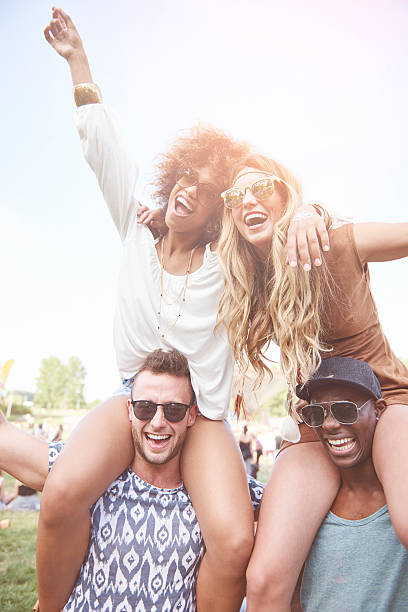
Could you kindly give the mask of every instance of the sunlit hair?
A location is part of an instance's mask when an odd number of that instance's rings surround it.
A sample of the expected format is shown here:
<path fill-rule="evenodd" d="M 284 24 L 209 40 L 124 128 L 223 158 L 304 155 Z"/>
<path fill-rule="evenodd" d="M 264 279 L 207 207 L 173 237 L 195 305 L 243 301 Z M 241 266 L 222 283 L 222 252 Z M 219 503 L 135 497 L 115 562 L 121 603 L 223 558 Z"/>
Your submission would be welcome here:
<path fill-rule="evenodd" d="M 275 187 L 282 200 L 284 212 L 279 221 L 275 223 L 270 253 L 266 260 L 260 259 L 253 247 L 239 234 L 232 217 L 231 210 L 225 209 L 218 247 L 218 252 L 225 279 L 223 292 L 219 305 L 218 325 L 225 323 L 235 358 L 244 373 L 251 364 L 257 375 L 256 383 L 260 383 L 267 372 L 272 378 L 272 372 L 263 354 L 272 340 L 281 348 L 281 367 L 292 392 L 299 381 L 306 381 L 321 363 L 320 352 L 325 349 L 320 339 L 322 303 L 330 287 L 329 274 L 325 261 L 320 268 L 313 267 L 310 272 L 305 272 L 301 266 L 291 267 L 286 263 L 286 238 L 290 221 L 297 207 L 303 204 L 301 185 L 294 175 L 282 165 L 262 155 L 251 155 L 241 161 L 231 174 L 230 186 L 243 168 L 259 169 L 282 178 L 289 186 L 276 182 Z"/>
<path fill-rule="evenodd" d="M 185 377 L 190 378 L 190 372 L 187 359 L 185 356 L 175 349 L 167 351 L 161 349 L 157 349 L 147 355 L 136 375 L 136 376 L 142 372 L 147 370 L 157 374 L 164 373 L 180 377 Z"/>
<path fill-rule="evenodd" d="M 220 193 L 228 187 L 228 183 L 232 168 L 240 158 L 249 154 L 250 147 L 247 143 L 233 140 L 221 130 L 206 124 L 198 123 L 190 129 L 183 131 L 173 142 L 168 150 L 159 156 L 156 166 L 156 177 L 152 184 L 154 191 L 153 196 L 166 213 L 170 194 L 177 181 L 185 174 L 198 173 L 203 167 L 211 167 L 213 175 L 213 182 L 219 189 Z M 216 240 L 219 234 L 223 210 L 221 206 L 215 212 L 213 221 L 207 235 L 207 243 Z"/>

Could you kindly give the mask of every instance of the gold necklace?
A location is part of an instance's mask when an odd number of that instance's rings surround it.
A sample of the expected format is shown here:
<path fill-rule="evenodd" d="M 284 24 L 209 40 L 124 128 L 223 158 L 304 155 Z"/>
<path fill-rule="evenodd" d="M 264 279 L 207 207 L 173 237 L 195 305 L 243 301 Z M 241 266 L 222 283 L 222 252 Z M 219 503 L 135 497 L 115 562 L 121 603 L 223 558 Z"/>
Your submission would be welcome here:
<path fill-rule="evenodd" d="M 186 270 L 184 286 L 180 295 L 179 310 L 175 320 L 169 328 L 165 330 L 162 329 L 161 324 L 161 317 L 164 294 L 164 273 L 163 275 L 164 267 L 164 245 L 165 237 L 163 237 L 161 244 L 160 261 L 161 265 L 160 274 L 160 301 L 158 313 L 158 331 L 162 339 L 165 335 L 174 328 L 182 313 L 183 306 L 188 285 L 188 281 L 193 257 L 196 247 L 193 247 L 190 253 Z"/>

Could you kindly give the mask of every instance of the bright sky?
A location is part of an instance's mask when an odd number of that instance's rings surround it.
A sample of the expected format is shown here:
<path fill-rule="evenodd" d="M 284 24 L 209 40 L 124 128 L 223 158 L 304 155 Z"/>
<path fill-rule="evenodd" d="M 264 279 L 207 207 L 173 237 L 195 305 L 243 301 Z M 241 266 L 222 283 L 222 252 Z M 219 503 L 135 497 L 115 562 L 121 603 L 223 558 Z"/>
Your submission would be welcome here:
<path fill-rule="evenodd" d="M 149 180 L 154 157 L 179 130 L 199 120 L 211 122 L 235 136 L 244 138 L 292 168 L 302 178 L 307 199 L 324 203 L 330 210 L 353 216 L 356 220 L 406 221 L 406 198 L 408 78 L 408 2 L 402 0 L 115 0 L 67 0 L 63 8 L 71 15 L 83 38 L 95 80 L 100 84 L 105 100 L 120 113 L 130 147 L 144 174 L 139 196 L 149 205 L 145 184 Z M 0 255 L 2 296 L 0 302 L 0 363 L 11 357 L 16 361 L 8 380 L 8 388 L 34 390 L 41 359 L 53 354 L 64 360 L 71 355 L 78 355 L 88 371 L 86 391 L 87 400 L 108 396 L 118 385 L 112 341 L 112 325 L 121 246 L 92 173 L 83 160 L 74 125 L 74 108 L 68 66 L 44 40 L 42 32 L 50 17 L 50 4 L 44 0 L 2 0 L 0 7 L 0 33 L 3 49 L 1 112 L 2 121 Z M 408 356 L 408 328 L 405 322 L 407 298 L 407 261 L 372 265 L 373 287 L 383 325 L 397 355 Z"/>

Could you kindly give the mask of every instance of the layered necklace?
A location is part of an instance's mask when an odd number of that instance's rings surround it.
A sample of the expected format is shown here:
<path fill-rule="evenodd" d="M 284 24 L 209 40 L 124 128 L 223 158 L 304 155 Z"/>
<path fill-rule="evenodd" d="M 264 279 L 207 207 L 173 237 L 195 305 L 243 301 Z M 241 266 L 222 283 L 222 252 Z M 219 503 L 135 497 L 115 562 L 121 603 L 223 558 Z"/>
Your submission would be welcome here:
<path fill-rule="evenodd" d="M 194 253 L 197 247 L 193 247 L 190 253 L 185 274 L 185 278 L 184 285 L 180 294 L 178 297 L 179 307 L 178 313 L 174 321 L 167 329 L 163 329 L 161 322 L 161 317 L 164 300 L 164 247 L 165 237 L 163 237 L 161 242 L 160 259 L 161 266 L 160 273 L 160 300 L 158 313 L 158 331 L 161 338 L 165 338 L 168 333 L 174 328 L 182 313 L 183 306 L 186 300 L 185 298 L 188 285 L 189 276 Z"/>

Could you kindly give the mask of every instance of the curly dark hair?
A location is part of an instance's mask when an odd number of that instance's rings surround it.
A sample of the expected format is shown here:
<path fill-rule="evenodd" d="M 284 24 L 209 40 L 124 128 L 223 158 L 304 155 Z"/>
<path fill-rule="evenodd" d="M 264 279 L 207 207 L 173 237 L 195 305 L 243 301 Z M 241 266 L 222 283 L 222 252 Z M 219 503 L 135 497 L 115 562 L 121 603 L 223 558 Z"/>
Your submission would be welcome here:
<path fill-rule="evenodd" d="M 245 142 L 234 140 L 221 130 L 207 124 L 199 123 L 191 128 L 182 132 L 173 142 L 168 150 L 159 156 L 155 169 L 155 179 L 151 182 L 154 189 L 153 197 L 166 212 L 170 194 L 177 181 L 185 174 L 195 174 L 205 167 L 211 167 L 214 173 L 213 179 L 215 184 L 219 187 L 220 193 L 228 187 L 232 167 L 242 158 L 250 154 L 250 146 Z M 208 234 L 208 242 L 218 238 L 222 208 L 219 208 L 212 229 Z"/>

